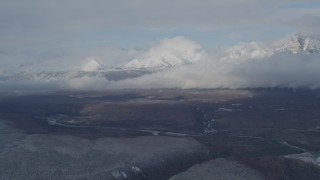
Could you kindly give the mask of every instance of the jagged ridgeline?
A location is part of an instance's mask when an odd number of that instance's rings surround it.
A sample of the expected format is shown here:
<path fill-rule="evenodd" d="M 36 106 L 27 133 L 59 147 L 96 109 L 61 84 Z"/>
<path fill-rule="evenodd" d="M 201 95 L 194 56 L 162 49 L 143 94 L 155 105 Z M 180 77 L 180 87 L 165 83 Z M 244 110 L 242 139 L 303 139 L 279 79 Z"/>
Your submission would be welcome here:
<path fill-rule="evenodd" d="M 73 67 L 66 70 L 51 70 L 49 71 L 40 69 L 35 71 L 18 70 L 14 72 L 2 72 L 0 75 L 0 81 L 4 82 L 25 81 L 45 82 L 70 80 L 82 78 L 102 78 L 111 81 L 118 81 L 126 79 L 134 78 L 168 69 L 187 65 L 200 63 L 209 59 L 214 58 L 209 56 L 205 49 L 198 44 L 192 41 L 182 37 L 175 37 L 177 38 L 168 39 L 161 41 L 158 45 L 139 55 L 139 56 L 128 62 L 115 68 L 110 68 L 97 58 L 89 58 L 84 64 L 79 67 Z M 214 57 L 221 61 L 232 62 L 238 62 L 242 59 L 261 59 L 266 57 L 270 57 L 276 54 L 282 53 L 301 54 L 312 54 L 320 52 L 320 43 L 319 39 L 297 33 L 274 43 L 252 42 L 243 42 L 231 47 L 225 48 L 218 52 L 219 56 Z"/>

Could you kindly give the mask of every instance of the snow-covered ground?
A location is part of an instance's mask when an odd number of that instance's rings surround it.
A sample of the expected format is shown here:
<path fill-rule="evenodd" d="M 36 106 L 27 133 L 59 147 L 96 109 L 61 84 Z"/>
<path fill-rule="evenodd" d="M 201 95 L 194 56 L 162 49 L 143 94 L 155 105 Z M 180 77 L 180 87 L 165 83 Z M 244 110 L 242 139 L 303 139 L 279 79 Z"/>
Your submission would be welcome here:
<path fill-rule="evenodd" d="M 9 179 L 13 180 L 24 179 L 46 179 L 50 180 L 57 179 L 123 179 L 133 177 L 151 176 L 149 170 L 157 167 L 170 168 L 168 161 L 173 164 L 175 157 L 179 161 L 188 159 L 188 156 L 207 156 L 208 152 L 205 147 L 193 139 L 187 138 L 178 138 L 162 136 L 153 136 L 120 138 L 104 137 L 93 139 L 89 139 L 72 135 L 46 134 L 30 134 L 13 128 L 0 119 L 0 179 Z M 165 167 L 158 163 L 166 163 Z M 163 158 L 164 162 L 159 159 Z"/>

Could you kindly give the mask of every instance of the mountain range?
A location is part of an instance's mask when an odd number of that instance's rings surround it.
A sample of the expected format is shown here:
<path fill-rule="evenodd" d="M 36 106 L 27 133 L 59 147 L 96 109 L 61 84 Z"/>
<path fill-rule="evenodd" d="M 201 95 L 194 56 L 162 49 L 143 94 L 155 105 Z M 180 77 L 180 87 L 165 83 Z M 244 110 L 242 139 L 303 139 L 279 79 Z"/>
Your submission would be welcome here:
<path fill-rule="evenodd" d="M 89 59 L 82 67 L 61 71 L 43 71 L 31 72 L 21 71 L 9 74 L 3 73 L 0 76 L 0 81 L 23 81 L 27 80 L 36 81 L 44 81 L 44 82 L 68 79 L 73 79 L 86 77 L 93 78 L 105 78 L 111 81 L 117 81 L 130 78 L 135 78 L 143 75 L 165 70 L 167 69 L 200 62 L 205 61 L 208 56 L 202 48 L 198 45 L 194 45 L 188 41 L 183 44 L 175 42 L 169 48 L 157 47 L 152 49 L 148 52 L 116 68 L 109 68 L 97 59 Z M 320 40 L 305 35 L 295 34 L 272 45 L 266 45 L 261 42 L 243 42 L 231 47 L 224 49 L 219 57 L 220 61 L 239 62 L 242 60 L 259 59 L 272 56 L 276 53 L 290 53 L 294 54 L 303 53 L 305 54 L 320 53 Z"/>
<path fill-rule="evenodd" d="M 221 60 L 225 60 L 246 59 L 258 59 L 266 57 L 270 57 L 276 53 L 291 53 L 295 54 L 302 53 L 309 54 L 316 53 L 320 53 L 320 40 L 318 39 L 312 38 L 308 36 L 297 33 L 287 38 L 282 40 L 271 45 L 266 45 L 260 42 L 243 42 L 234 46 L 227 48 L 223 53 Z"/>

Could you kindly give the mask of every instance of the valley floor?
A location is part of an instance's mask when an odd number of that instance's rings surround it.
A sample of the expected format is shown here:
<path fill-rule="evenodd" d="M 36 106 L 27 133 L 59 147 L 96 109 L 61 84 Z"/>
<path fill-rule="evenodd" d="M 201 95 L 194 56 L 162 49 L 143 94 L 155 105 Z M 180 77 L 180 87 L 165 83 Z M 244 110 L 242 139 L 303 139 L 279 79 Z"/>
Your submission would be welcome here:
<path fill-rule="evenodd" d="M 115 92 L 58 92 L 42 94 L 14 95 L 0 95 L 0 179 L 149 179 L 229 179 L 233 177 L 245 179 L 320 179 L 319 159 L 320 149 L 320 91 L 312 90 L 302 90 L 294 91 L 282 89 L 210 90 L 170 90 L 126 90 Z"/>

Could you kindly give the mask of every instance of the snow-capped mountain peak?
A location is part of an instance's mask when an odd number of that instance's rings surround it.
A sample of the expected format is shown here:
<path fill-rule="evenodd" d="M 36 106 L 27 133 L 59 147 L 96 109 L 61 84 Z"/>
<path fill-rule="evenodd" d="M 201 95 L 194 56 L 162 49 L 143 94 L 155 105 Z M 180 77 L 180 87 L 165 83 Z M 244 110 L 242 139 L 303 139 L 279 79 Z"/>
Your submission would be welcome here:
<path fill-rule="evenodd" d="M 243 42 L 239 44 L 225 50 L 221 59 L 222 60 L 244 59 L 258 59 L 272 55 L 273 53 L 271 50 L 263 46 L 264 45 L 260 42 Z"/>
<path fill-rule="evenodd" d="M 105 65 L 97 60 L 96 58 L 90 58 L 89 61 L 80 68 L 81 71 L 91 72 L 96 71 L 101 71 L 105 69 Z"/>
<path fill-rule="evenodd" d="M 287 52 L 287 51 L 291 52 L 295 54 L 302 52 L 310 54 L 311 53 L 319 53 L 320 51 L 320 42 L 318 39 L 314 39 L 308 36 L 299 34 L 300 33 L 297 33 L 293 35 L 293 36 L 286 40 L 281 43 L 280 47 L 276 49 L 277 51 L 282 52 Z"/>
<path fill-rule="evenodd" d="M 243 42 L 224 50 L 221 60 L 225 61 L 229 61 L 237 63 L 243 62 L 239 60 L 258 59 L 271 56 L 275 53 L 288 52 L 295 54 L 300 53 L 312 54 L 313 53 L 320 53 L 320 40 L 296 33 L 292 36 L 276 43 L 271 46 L 268 46 L 260 42 Z"/>
<path fill-rule="evenodd" d="M 173 67 L 187 64 L 191 64 L 200 61 L 205 58 L 206 55 L 201 46 L 188 39 L 181 37 L 177 37 L 170 39 L 166 39 L 161 42 L 156 46 L 150 49 L 136 58 L 121 67 L 127 69 L 160 69 Z"/>

